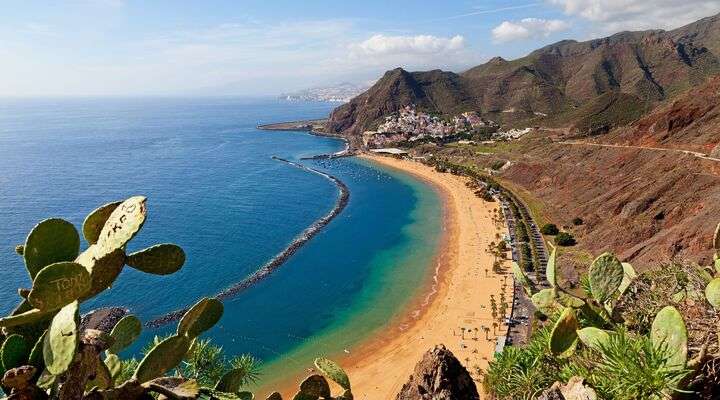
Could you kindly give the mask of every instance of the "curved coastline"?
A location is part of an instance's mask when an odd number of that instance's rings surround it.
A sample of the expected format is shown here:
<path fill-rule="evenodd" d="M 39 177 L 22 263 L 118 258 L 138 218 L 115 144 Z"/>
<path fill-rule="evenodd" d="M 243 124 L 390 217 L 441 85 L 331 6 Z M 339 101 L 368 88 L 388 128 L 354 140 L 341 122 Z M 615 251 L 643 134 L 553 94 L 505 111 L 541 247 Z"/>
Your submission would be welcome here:
<path fill-rule="evenodd" d="M 267 277 L 280 267 L 295 253 L 341 213 L 348 203 L 350 194 L 347 185 L 335 176 L 287 159 L 273 156 L 272 159 L 285 163 L 308 172 L 317 174 L 333 182 L 339 190 L 339 194 L 333 208 L 325 215 L 314 222 L 293 239 L 287 246 L 259 269 L 245 279 L 230 286 L 214 296 L 217 300 L 225 300 L 236 295 Z M 189 307 L 170 312 L 155 318 L 145 323 L 146 328 L 157 328 L 178 320 L 188 311 Z"/>

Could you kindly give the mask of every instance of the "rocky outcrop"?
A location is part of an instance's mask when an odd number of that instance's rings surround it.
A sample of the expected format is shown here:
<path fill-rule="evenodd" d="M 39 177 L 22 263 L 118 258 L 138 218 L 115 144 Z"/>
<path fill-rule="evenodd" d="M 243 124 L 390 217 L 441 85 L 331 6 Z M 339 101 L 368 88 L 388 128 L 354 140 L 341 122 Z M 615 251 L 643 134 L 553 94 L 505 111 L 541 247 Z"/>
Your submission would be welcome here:
<path fill-rule="evenodd" d="M 423 358 L 416 366 L 408 381 L 397 395 L 396 400 L 468 400 L 479 399 L 477 388 L 468 371 L 460 363 L 454 355 L 441 344 L 424 354 Z"/>

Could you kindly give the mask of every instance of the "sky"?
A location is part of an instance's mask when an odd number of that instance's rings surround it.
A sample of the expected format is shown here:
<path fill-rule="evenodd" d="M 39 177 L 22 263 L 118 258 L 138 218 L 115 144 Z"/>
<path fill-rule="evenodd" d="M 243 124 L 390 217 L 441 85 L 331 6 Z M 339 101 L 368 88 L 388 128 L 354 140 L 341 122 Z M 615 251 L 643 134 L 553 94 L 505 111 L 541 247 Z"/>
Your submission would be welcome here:
<path fill-rule="evenodd" d="M 565 39 L 587 40 L 624 30 L 671 29 L 720 12 L 720 0 L 446 0 L 442 1 L 368 0 L 355 1 L 271 0 L 68 0 L 62 1 L 0 0 L 0 96 L 138 96 L 273 95 L 311 87 L 327 86 L 343 82 L 360 83 L 372 82 L 385 71 L 399 66 L 411 70 L 443 69 L 459 72 L 499 55 L 509 60 L 520 57 L 541 46 Z"/>

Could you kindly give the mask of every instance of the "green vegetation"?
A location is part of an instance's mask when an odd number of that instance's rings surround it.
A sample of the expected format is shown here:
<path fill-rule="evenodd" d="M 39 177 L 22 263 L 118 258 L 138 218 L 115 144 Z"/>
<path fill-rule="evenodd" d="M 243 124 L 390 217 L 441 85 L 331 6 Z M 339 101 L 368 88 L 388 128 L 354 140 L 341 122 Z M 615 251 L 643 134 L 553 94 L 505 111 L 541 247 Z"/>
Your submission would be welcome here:
<path fill-rule="evenodd" d="M 555 239 L 555 243 L 560 246 L 572 246 L 576 244 L 576 241 L 572 234 L 571 234 L 567 232 L 561 232 L 556 235 Z"/>
<path fill-rule="evenodd" d="M 554 224 L 549 223 L 544 225 L 540 228 L 541 233 L 545 235 L 556 235 L 560 232 L 559 231 L 558 227 Z"/>
<path fill-rule="evenodd" d="M 143 326 L 138 318 L 128 314 L 118 320 L 111 316 L 86 319 L 90 322 L 80 325 L 80 309 L 82 304 L 110 287 L 126 265 L 146 273 L 164 275 L 178 271 L 185 262 L 185 252 L 175 244 L 161 244 L 127 255 L 124 249 L 144 225 L 147 213 L 145 196 L 135 196 L 121 202 L 109 203 L 95 210 L 85 219 L 82 232 L 89 248 L 80 253 L 80 236 L 72 224 L 60 219 L 48 219 L 35 226 L 24 243 L 14 250 L 23 257 L 33 288 L 19 290 L 19 304 L 10 315 L 0 319 L 0 362 L 1 390 L 12 399 L 106 400 L 175 399 L 241 400 L 254 398 L 253 394 L 241 389 L 259 378 L 258 361 L 246 354 L 229 359 L 218 346 L 199 338 L 222 318 L 224 305 L 216 298 L 203 298 L 182 315 L 175 333 L 163 338 L 156 338 L 143 352 L 142 360 L 120 358 L 119 354 L 139 337 Z M 327 359 L 318 359 L 315 364 L 320 371 L 343 387 L 344 393 L 332 398 L 327 380 L 322 375 L 312 375 L 303 382 L 295 398 L 314 400 L 319 399 L 352 400 L 349 379 L 338 365 Z M 278 392 L 268 398 L 280 400 Z"/>
<path fill-rule="evenodd" d="M 605 253 L 594 259 L 582 281 L 585 294 L 580 296 L 559 286 L 557 279 L 557 252 L 552 251 L 546 272 L 551 288 L 537 291 L 519 268 L 515 268 L 516 281 L 525 287 L 538 311 L 548 318 L 546 323 L 536 326 L 527 344 L 521 347 L 508 346 L 496 356 L 484 373 L 484 388 L 497 399 L 535 399 L 557 382 L 583 394 L 584 398 L 611 400 L 668 399 L 675 398 L 717 398 L 719 373 L 716 366 L 720 360 L 719 327 L 720 295 L 720 270 L 714 266 L 703 267 L 674 263 L 638 275 L 630 264 L 621 262 L 611 253 Z M 720 260 L 720 226 L 716 238 L 716 260 Z"/>
<path fill-rule="evenodd" d="M 573 225 L 578 226 L 583 225 L 584 223 L 583 219 L 579 217 L 575 217 L 572 221 Z"/>

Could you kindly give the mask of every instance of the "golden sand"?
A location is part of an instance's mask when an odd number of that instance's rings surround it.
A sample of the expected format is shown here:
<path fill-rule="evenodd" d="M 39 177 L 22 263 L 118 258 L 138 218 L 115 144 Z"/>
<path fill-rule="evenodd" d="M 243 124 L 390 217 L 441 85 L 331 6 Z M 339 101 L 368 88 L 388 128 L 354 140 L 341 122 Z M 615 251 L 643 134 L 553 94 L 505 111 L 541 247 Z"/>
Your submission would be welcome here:
<path fill-rule="evenodd" d="M 493 356 L 497 337 L 507 331 L 505 326 L 493 326 L 497 321 L 492 318 L 490 296 L 494 296 L 498 304 L 503 289 L 508 302 L 512 302 L 512 278 L 507 274 L 495 274 L 492 269 L 494 256 L 487 251 L 490 242 L 498 242 L 497 235 L 505 233 L 505 226 L 493 221 L 493 215 L 500 204 L 479 199 L 466 185 L 467 178 L 437 172 L 432 168 L 416 162 L 373 155 L 364 155 L 363 157 L 383 165 L 410 173 L 434 186 L 442 195 L 444 207 L 444 240 L 437 258 L 438 266 L 436 280 L 422 297 L 425 301 L 421 311 L 410 317 L 411 324 L 390 324 L 387 331 L 363 344 L 349 356 L 338 360 L 350 375 L 355 399 L 394 399 L 425 352 L 438 344 L 444 344 L 472 374 L 482 398 L 481 377 L 477 372 L 478 368 L 485 369 Z"/>

